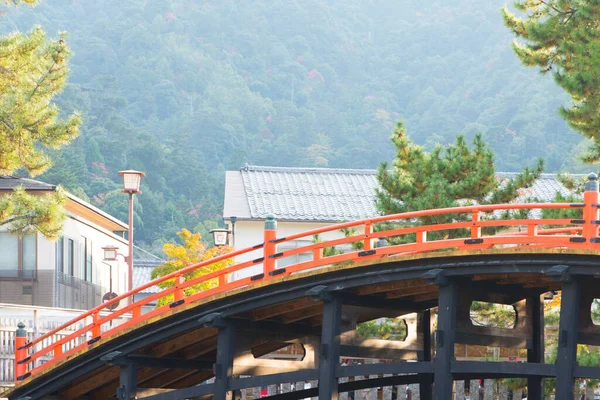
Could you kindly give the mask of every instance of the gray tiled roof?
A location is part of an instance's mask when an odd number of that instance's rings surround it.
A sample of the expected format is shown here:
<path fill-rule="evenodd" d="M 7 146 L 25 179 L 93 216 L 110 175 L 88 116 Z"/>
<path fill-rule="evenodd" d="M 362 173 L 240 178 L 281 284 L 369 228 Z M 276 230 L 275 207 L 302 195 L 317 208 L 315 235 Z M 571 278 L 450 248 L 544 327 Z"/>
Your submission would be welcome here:
<path fill-rule="evenodd" d="M 533 184 L 530 188 L 524 188 L 520 190 L 520 195 L 516 202 L 524 202 L 533 199 L 545 202 L 550 202 L 554 200 L 556 193 L 560 192 L 564 196 L 572 194 L 569 190 L 564 187 L 557 179 L 557 175 L 555 174 L 544 173 Z M 519 174 L 517 173 L 499 172 L 495 174 L 500 178 L 506 178 L 508 179 L 513 178 Z M 583 178 L 588 175 L 572 174 L 570 175 L 574 178 Z"/>
<path fill-rule="evenodd" d="M 151 275 L 153 269 L 166 261 L 136 246 L 134 249 L 133 281 L 132 283 L 134 288 L 138 287 L 152 280 Z M 155 286 L 146 289 L 141 293 L 156 293 L 162 290 Z"/>
<path fill-rule="evenodd" d="M 56 189 L 56 185 L 54 185 L 39 181 L 31 179 L 12 176 L 0 175 L 0 190 L 11 190 L 19 186 L 23 186 L 27 190 L 41 190 L 52 191 Z"/>
<path fill-rule="evenodd" d="M 238 218 L 253 219 L 265 219 L 268 214 L 273 214 L 278 220 L 335 222 L 348 221 L 378 216 L 375 206 L 375 190 L 378 184 L 375 170 L 342 169 L 245 166 L 240 171 L 243 183 L 244 197 L 248 203 L 249 215 L 237 215 Z M 569 192 L 557 179 L 555 174 L 544 174 L 529 188 L 522 189 L 518 202 L 533 198 L 543 201 L 552 201 L 557 191 L 566 196 Z M 512 178 L 518 173 L 500 172 L 496 174 L 500 178 Z M 230 188 L 226 187 L 226 198 L 233 195 Z M 226 210 L 224 216 L 229 217 Z"/>
<path fill-rule="evenodd" d="M 251 218 L 264 219 L 270 213 L 280 220 L 311 221 L 336 221 L 353 220 L 367 218 L 376 214 L 373 198 L 377 184 L 374 170 L 266 167 L 246 166 L 241 171 Z"/>

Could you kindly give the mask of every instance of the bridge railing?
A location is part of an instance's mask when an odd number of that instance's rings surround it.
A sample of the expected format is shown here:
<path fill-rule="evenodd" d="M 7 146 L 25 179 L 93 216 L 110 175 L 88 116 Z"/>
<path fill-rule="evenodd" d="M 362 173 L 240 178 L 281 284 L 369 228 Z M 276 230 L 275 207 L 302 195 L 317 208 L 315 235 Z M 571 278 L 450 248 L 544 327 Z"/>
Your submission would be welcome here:
<path fill-rule="evenodd" d="M 470 206 L 418 211 L 343 223 L 278 238 L 274 217 L 266 219 L 263 243 L 227 254 L 184 268 L 140 286 L 84 313 L 40 337 L 28 342 L 25 333 L 17 330 L 15 366 L 17 381 L 23 380 L 44 370 L 72 355 L 116 333 L 135 327 L 149 319 L 196 301 L 292 274 L 334 264 L 375 259 L 395 255 L 411 254 L 450 249 L 483 249 L 498 246 L 528 246 L 532 247 L 600 249 L 598 210 L 598 184 L 595 176 L 590 176 L 583 203 L 529 203 Z M 106 315 L 101 315 L 101 311 L 112 304 L 127 299 L 148 288 L 172 279 L 174 285 Z M 534 218 L 531 211 L 540 209 L 581 210 L 581 218 L 556 218 L 552 219 Z M 252 259 L 198 277 L 186 280 L 194 271 L 238 256 L 244 256 Z M 278 268 L 276 261 L 304 253 L 312 254 L 312 259 Z M 171 295 L 174 301 L 143 314 L 142 306 Z M 324 249 L 339 246 L 350 246 L 354 243 L 354 249 L 324 257 Z M 83 325 L 67 336 L 50 343 L 47 339 L 58 332 Z M 256 273 L 246 278 L 231 280 L 232 273 L 250 268 Z M 186 295 L 185 289 L 202 283 L 209 283 L 209 288 L 194 294 Z M 300 241 L 310 244 L 281 251 L 277 249 L 282 243 Z M 314 236 L 327 233 L 338 233 L 338 238 L 320 242 L 315 241 Z M 502 214 L 519 210 L 529 211 L 528 217 L 519 219 Z M 400 238 L 383 247 L 373 247 L 375 239 Z M 130 312 L 131 320 L 113 327 L 112 321 Z M 421 224 L 424 219 L 442 222 Z M 339 230 L 346 230 L 347 236 L 339 237 Z M 430 238 L 443 232 L 443 236 Z M 41 365 L 36 361 L 44 359 Z"/>

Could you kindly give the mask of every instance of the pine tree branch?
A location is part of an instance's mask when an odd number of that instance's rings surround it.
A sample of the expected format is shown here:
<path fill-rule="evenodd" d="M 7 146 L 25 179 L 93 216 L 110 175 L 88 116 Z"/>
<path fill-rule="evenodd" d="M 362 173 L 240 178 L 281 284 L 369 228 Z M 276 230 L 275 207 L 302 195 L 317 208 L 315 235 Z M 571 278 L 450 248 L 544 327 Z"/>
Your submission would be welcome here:
<path fill-rule="evenodd" d="M 62 52 L 61 48 L 59 47 L 58 51 L 51 66 L 45 73 L 37 82 L 35 87 L 32 92 L 29 96 L 27 100 L 28 101 L 30 101 L 49 75 L 51 74 L 54 68 L 58 63 L 61 58 L 60 56 Z"/>

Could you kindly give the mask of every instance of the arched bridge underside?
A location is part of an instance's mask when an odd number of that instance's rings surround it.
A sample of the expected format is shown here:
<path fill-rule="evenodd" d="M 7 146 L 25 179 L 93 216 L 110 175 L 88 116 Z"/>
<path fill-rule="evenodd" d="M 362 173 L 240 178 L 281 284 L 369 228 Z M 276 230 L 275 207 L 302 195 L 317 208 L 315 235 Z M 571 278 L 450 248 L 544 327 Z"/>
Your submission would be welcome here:
<path fill-rule="evenodd" d="M 231 398 L 241 389 L 288 382 L 318 381 L 318 387 L 270 396 L 271 399 L 337 398 L 338 393 L 374 387 L 419 383 L 421 399 L 451 399 L 453 380 L 517 377 L 527 378 L 528 399 L 542 399 L 542 378 L 556 378 L 556 399 L 572 399 L 575 378 L 600 378 L 600 367 L 581 367 L 576 362 L 576 344 L 600 345 L 600 327 L 592 324 L 590 307 L 594 298 L 600 298 L 600 251 L 593 249 L 547 248 L 518 247 L 411 254 L 330 266 L 276 278 L 176 306 L 172 310 L 126 328 L 85 347 L 31 376 L 27 376 L 7 395 L 11 400 L 51 398 L 129 399 L 134 397 L 150 399 Z M 544 293 L 561 290 L 562 294 L 557 363 L 544 364 Z M 469 318 L 472 301 L 482 301 L 514 305 L 517 315 L 514 328 L 508 329 L 474 326 Z M 408 334 L 404 341 L 361 339 L 355 330 L 358 323 L 381 317 L 410 315 L 407 319 Z M 454 355 L 456 344 L 480 345 L 526 349 L 526 362 L 488 362 L 462 361 Z M 301 343 L 305 351 L 304 359 L 294 361 L 255 358 L 291 343 Z M 341 362 L 344 358 L 372 359 L 375 363 L 347 366 Z M 432 313 L 437 313 L 437 324 L 432 323 Z"/>

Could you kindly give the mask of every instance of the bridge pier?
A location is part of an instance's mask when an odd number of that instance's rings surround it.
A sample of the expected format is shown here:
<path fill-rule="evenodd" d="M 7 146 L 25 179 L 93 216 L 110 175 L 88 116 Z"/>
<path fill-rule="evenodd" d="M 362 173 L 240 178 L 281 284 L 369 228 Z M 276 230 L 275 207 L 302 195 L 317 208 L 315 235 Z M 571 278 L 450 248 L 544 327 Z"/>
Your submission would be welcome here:
<path fill-rule="evenodd" d="M 422 350 L 418 356 L 418 361 L 425 362 L 431 362 L 432 358 L 432 351 L 431 344 L 432 346 L 431 327 L 431 312 L 429 309 L 418 314 L 420 331 L 421 329 L 423 340 Z M 420 400 L 433 400 L 433 378 L 432 374 L 421 373 L 423 374 L 419 374 L 419 388 Z"/>
<path fill-rule="evenodd" d="M 223 319 L 218 318 L 211 321 L 211 325 L 218 328 L 216 362 L 214 368 L 215 375 L 214 392 L 214 400 L 233 400 L 233 394 L 229 387 L 230 380 L 233 376 L 233 366 L 235 351 L 236 327 L 234 323 Z"/>
<path fill-rule="evenodd" d="M 321 349 L 319 363 L 319 376 L 318 395 L 319 399 L 328 400 L 338 400 L 338 380 L 336 374 L 339 365 L 340 355 L 340 328 L 342 321 L 342 301 L 336 296 L 332 296 L 324 300 L 323 319 L 321 341 Z"/>
<path fill-rule="evenodd" d="M 436 356 L 434 362 L 434 387 L 435 399 L 444 400 L 452 398 L 453 388 L 453 377 L 451 371 L 451 365 L 455 358 L 456 327 L 457 303 L 458 299 L 457 292 L 457 283 L 452 279 L 445 277 L 442 270 L 434 270 L 431 277 L 433 282 L 439 286 L 438 319 L 438 326 L 435 333 L 436 347 Z"/>
<path fill-rule="evenodd" d="M 569 399 L 574 398 L 574 373 L 577 366 L 577 351 L 579 324 L 580 299 L 581 283 L 579 277 L 572 277 L 568 272 L 561 277 L 562 285 L 561 310 L 559 325 L 559 334 L 558 353 L 556 361 L 557 368 L 556 375 L 556 399 Z"/>
<path fill-rule="evenodd" d="M 527 315 L 530 316 L 531 332 L 531 345 L 527 350 L 527 363 L 543 364 L 545 352 L 544 343 L 544 307 L 542 295 L 534 295 L 527 298 Z M 544 390 L 542 377 L 538 376 L 529 376 L 527 379 L 528 399 L 533 400 L 543 400 Z"/>
<path fill-rule="evenodd" d="M 130 363 L 120 365 L 119 386 L 117 390 L 117 400 L 129 400 L 135 398 L 136 393 L 137 389 L 137 365 Z"/>

